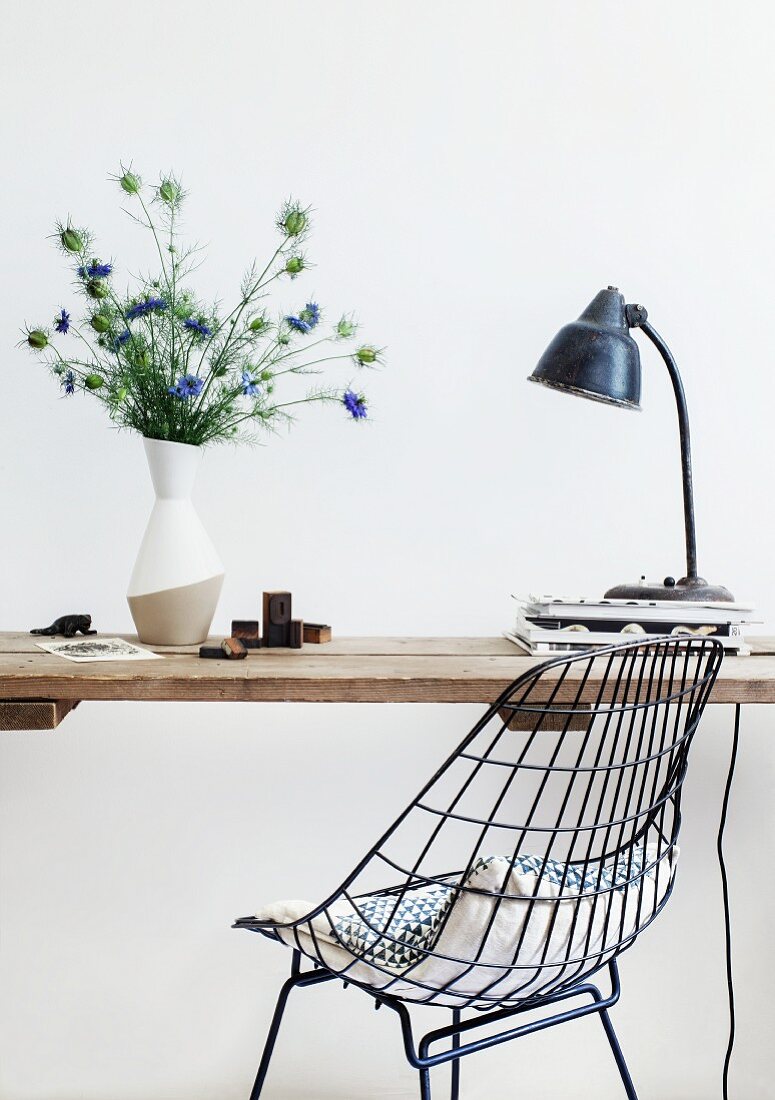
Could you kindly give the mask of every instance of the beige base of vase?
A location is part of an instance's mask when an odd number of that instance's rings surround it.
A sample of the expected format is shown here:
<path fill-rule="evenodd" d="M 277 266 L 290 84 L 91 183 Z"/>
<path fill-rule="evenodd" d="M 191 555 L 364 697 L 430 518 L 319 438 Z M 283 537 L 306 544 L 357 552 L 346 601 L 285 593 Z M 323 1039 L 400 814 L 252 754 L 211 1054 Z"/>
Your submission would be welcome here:
<path fill-rule="evenodd" d="M 198 583 L 141 595 L 127 597 L 131 613 L 135 623 L 140 641 L 152 645 L 198 645 L 206 640 L 225 575 L 219 574 Z"/>

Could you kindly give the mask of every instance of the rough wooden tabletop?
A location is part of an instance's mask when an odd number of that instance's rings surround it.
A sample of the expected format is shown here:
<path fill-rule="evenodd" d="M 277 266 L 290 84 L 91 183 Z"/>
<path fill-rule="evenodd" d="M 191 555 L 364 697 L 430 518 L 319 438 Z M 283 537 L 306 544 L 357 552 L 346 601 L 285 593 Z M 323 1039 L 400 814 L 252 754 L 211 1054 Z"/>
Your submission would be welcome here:
<path fill-rule="evenodd" d="M 200 660 L 197 647 L 154 648 L 165 660 L 76 664 L 39 650 L 30 634 L 1 633 L 0 642 L 0 728 L 53 728 L 17 724 L 30 719 L 29 701 L 47 701 L 54 726 L 76 701 L 97 700 L 150 701 L 222 701 L 489 703 L 514 679 L 546 658 L 528 657 L 504 637 L 442 638 L 361 637 L 337 639 L 322 645 L 305 644 L 302 649 L 258 649 L 241 661 Z M 715 703 L 775 703 L 775 639 L 755 639 L 751 657 L 726 657 L 710 700 Z M 15 703 L 27 702 L 26 715 L 13 719 Z M 557 702 L 569 699 L 575 690 L 571 673 L 566 694 L 557 696 Z M 597 682 L 593 676 L 588 683 L 590 697 L 595 691 Z"/>

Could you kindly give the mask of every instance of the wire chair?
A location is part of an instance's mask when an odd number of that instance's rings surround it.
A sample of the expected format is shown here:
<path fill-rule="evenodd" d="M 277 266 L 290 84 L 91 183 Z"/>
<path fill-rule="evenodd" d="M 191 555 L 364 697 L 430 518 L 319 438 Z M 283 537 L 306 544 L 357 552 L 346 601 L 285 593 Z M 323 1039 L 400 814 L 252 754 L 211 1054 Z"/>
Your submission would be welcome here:
<path fill-rule="evenodd" d="M 293 950 L 291 975 L 282 987 L 251 1096 L 260 1097 L 290 990 L 338 979 L 357 987 L 399 1015 L 407 1061 L 419 1071 L 421 1100 L 430 1100 L 430 1069 L 452 1062 L 452 1100 L 459 1100 L 460 1058 L 503 1042 L 591 1013 L 599 1013 L 629 1100 L 638 1100 L 608 1012 L 621 993 L 616 959 L 657 916 L 673 891 L 682 791 L 690 746 L 723 657 L 723 646 L 713 639 L 671 637 L 620 645 L 547 661 L 516 679 L 491 706 L 428 783 L 334 892 L 320 905 L 280 903 L 234 924 L 288 944 Z M 415 1040 L 408 1003 L 450 1008 L 452 1022 Z M 512 1018 L 527 1011 L 559 1006 L 568 998 L 581 1002 L 521 1023 Z M 610 991 L 606 996 L 588 980 L 604 967 L 610 972 Z M 494 1022 L 502 1026 L 496 1033 L 469 1037 L 470 1032 Z"/>

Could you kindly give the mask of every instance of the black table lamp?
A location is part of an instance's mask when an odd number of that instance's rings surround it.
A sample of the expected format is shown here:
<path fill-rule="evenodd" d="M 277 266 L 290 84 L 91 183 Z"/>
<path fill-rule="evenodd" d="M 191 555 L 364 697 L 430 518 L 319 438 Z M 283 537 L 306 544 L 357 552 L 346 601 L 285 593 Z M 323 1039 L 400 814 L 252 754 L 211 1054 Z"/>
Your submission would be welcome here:
<path fill-rule="evenodd" d="M 688 413 L 684 391 L 678 368 L 668 347 L 648 321 L 646 309 L 642 305 L 627 304 L 617 287 L 601 290 L 578 319 L 562 328 L 549 345 L 529 379 L 553 389 L 628 409 L 640 409 L 641 374 L 639 348 L 628 329 L 639 328 L 651 339 L 663 358 L 669 372 L 677 404 L 681 451 L 686 552 L 686 575 L 677 581 L 667 576 L 663 584 L 619 584 L 605 593 L 605 598 L 710 601 L 733 601 L 733 595 L 724 587 L 711 585 L 698 576 Z"/>

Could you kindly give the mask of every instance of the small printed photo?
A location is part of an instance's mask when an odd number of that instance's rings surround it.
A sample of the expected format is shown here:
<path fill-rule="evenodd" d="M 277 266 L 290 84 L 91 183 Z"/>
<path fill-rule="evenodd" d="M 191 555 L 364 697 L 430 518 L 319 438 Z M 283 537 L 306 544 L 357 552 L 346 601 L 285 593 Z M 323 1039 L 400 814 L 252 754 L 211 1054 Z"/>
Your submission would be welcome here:
<path fill-rule="evenodd" d="M 121 638 L 91 638 L 58 642 L 43 642 L 35 643 L 38 648 L 71 661 L 79 662 L 143 660 L 161 658 L 161 655 L 135 645 Z"/>

